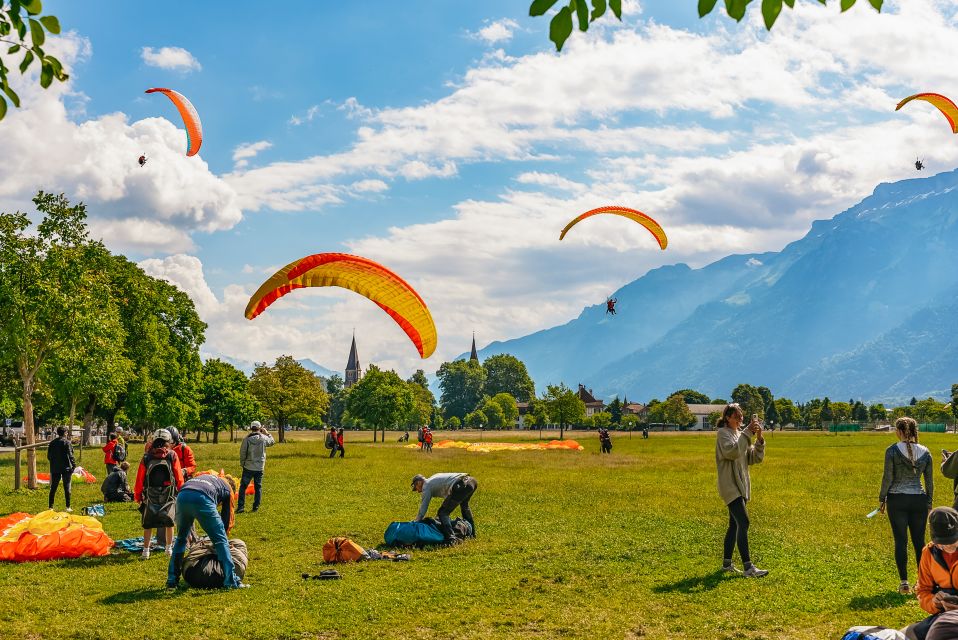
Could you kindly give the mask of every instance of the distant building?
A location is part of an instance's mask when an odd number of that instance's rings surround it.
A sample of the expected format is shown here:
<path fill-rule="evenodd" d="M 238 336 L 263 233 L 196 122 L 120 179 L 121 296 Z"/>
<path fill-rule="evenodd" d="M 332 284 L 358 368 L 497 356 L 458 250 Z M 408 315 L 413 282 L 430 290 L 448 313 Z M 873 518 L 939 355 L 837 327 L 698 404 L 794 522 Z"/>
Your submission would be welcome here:
<path fill-rule="evenodd" d="M 476 346 L 474 333 L 473 333 L 471 350 L 470 361 L 474 361 L 479 362 Z"/>
<path fill-rule="evenodd" d="M 605 408 L 605 403 L 595 398 L 591 389 L 587 389 L 580 383 L 578 386 L 578 396 L 585 404 L 586 409 L 585 414 L 587 418 L 592 416 L 596 413 L 602 412 Z"/>
<path fill-rule="evenodd" d="M 526 416 L 530 413 L 531 403 L 529 402 L 517 402 L 518 415 L 514 424 L 515 428 L 520 429 L 526 428 L 525 421 Z"/>
<path fill-rule="evenodd" d="M 696 417 L 696 423 L 691 428 L 691 430 L 711 430 L 715 428 L 715 425 L 710 423 L 708 419 L 709 415 L 716 412 L 720 413 L 725 409 L 726 404 L 688 404 L 689 411 Z"/>
<path fill-rule="evenodd" d="M 345 373 L 344 386 L 348 388 L 357 383 L 362 377 L 362 372 L 355 339 L 355 334 L 353 337 Z"/>
<path fill-rule="evenodd" d="M 642 403 L 629 402 L 626 398 L 622 405 L 622 415 L 635 415 L 640 422 L 647 420 L 648 411 L 648 407 Z"/>

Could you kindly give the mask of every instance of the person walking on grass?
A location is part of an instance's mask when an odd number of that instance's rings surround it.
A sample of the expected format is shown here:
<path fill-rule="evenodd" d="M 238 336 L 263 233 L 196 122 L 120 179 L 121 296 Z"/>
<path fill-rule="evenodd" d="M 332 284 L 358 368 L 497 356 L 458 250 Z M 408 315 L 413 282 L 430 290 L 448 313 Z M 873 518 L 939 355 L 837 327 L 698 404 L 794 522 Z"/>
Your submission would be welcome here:
<path fill-rule="evenodd" d="M 250 428 L 250 432 L 243 441 L 240 448 L 240 462 L 243 469 L 236 513 L 243 513 L 245 509 L 245 492 L 251 481 L 254 485 L 254 499 L 252 507 L 253 513 L 258 510 L 261 502 L 262 490 L 262 481 L 266 460 L 266 448 L 274 445 L 274 439 L 262 425 L 259 421 L 253 421 Z"/>
<path fill-rule="evenodd" d="M 929 450 L 918 442 L 918 424 L 913 418 L 903 417 L 896 420 L 895 425 L 898 442 L 886 448 L 884 459 L 884 468 L 879 496 L 880 512 L 887 513 L 893 534 L 895 560 L 900 580 L 899 593 L 904 594 L 912 593 L 908 578 L 908 540 L 910 536 L 917 563 L 920 559 L 925 542 L 927 516 L 932 507 L 933 491 L 933 461 Z"/>
<path fill-rule="evenodd" d="M 66 512 L 72 513 L 71 502 L 71 488 L 72 474 L 76 466 L 71 443 L 66 434 L 66 429 L 62 426 L 56 428 L 57 437 L 48 443 L 47 454 L 50 470 L 49 509 L 53 509 L 58 485 L 62 480 L 64 491 Z"/>
<path fill-rule="evenodd" d="M 748 538 L 749 519 L 746 506 L 751 497 L 749 466 L 763 461 L 765 453 L 765 443 L 762 427 L 755 414 L 747 428 L 742 429 L 744 415 L 739 404 L 733 403 L 726 406 L 717 424 L 716 457 L 718 484 L 718 491 L 729 512 L 729 523 L 724 542 L 722 571 L 733 574 L 741 574 L 747 577 L 762 577 L 768 574 L 767 570 L 760 569 L 751 562 Z M 732 557 L 736 543 L 744 566 L 744 573 L 734 566 Z"/>
<path fill-rule="evenodd" d="M 432 498 L 440 497 L 444 499 L 437 513 L 437 518 L 440 522 L 443 534 L 447 543 L 452 543 L 458 541 L 453 531 L 450 515 L 459 506 L 463 518 L 472 526 L 473 536 L 475 538 L 475 524 L 469 502 L 471 498 L 477 489 L 477 481 L 466 473 L 439 473 L 427 478 L 418 474 L 413 477 L 411 485 L 413 491 L 422 494 L 420 509 L 414 521 L 422 521 L 426 516 Z"/>
<path fill-rule="evenodd" d="M 344 429 L 339 427 L 336 437 L 337 446 L 339 451 L 339 457 L 344 458 L 345 451 L 344 446 Z"/>
<path fill-rule="evenodd" d="M 955 580 L 958 569 L 958 511 L 948 507 L 940 507 L 932 510 L 929 519 L 931 534 L 931 542 L 922 549 L 918 569 L 917 594 L 920 605 L 931 616 L 908 629 L 918 640 L 927 640 L 933 636 L 930 632 L 943 612 L 958 610 L 958 585 Z M 938 636 L 952 638 L 956 636 Z"/>
<path fill-rule="evenodd" d="M 107 475 L 113 472 L 116 467 L 121 460 L 117 460 L 114 455 L 119 445 L 122 451 L 122 447 L 119 444 L 116 433 L 111 432 L 108 437 L 109 439 L 107 443 L 101 448 L 104 453 L 104 461 Z M 125 458 L 124 452 L 121 451 L 121 456 L 124 460 Z"/>
<path fill-rule="evenodd" d="M 325 447 L 330 450 L 329 458 L 334 458 L 339 445 L 338 442 L 338 435 L 335 427 L 331 426 L 325 438 Z"/>
<path fill-rule="evenodd" d="M 134 490 L 134 498 L 140 504 L 141 520 L 144 541 L 141 559 L 146 561 L 150 556 L 150 547 L 152 539 L 152 530 L 156 527 L 158 537 L 162 537 L 167 557 L 172 554 L 172 541 L 175 512 L 175 495 L 183 484 L 183 477 L 179 459 L 171 449 L 172 437 L 168 429 L 159 429 L 155 434 L 148 450 L 144 455 L 139 464 Z"/>

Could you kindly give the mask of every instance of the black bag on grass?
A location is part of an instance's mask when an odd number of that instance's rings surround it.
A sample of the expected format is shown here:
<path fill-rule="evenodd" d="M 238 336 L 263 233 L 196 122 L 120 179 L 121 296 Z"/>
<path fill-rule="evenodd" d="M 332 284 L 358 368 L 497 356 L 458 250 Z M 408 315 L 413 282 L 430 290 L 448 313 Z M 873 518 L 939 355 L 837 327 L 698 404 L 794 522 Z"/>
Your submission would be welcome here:
<path fill-rule="evenodd" d="M 223 588 L 225 576 L 221 565 L 215 551 L 213 544 L 207 536 L 199 539 L 188 548 L 183 567 L 183 578 L 190 586 L 200 588 Z M 234 574 L 241 580 L 245 575 L 248 563 L 248 551 L 245 542 L 239 539 L 230 539 L 229 543 L 230 553 L 234 566 Z"/>

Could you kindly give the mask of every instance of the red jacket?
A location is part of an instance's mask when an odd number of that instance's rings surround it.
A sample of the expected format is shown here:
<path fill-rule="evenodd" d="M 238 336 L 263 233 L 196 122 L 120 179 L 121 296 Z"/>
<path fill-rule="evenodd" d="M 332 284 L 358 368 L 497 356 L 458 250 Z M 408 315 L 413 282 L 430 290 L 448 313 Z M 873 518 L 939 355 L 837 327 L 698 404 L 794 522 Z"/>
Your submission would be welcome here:
<path fill-rule="evenodd" d="M 196 469 L 196 464 L 194 455 L 190 447 L 184 442 L 183 442 L 175 446 L 171 449 L 178 457 L 182 470 L 186 472 L 186 477 L 191 478 L 195 475 Z"/>
<path fill-rule="evenodd" d="M 344 434 L 340 432 L 337 436 L 337 442 L 340 447 L 342 447 L 344 443 Z"/>
<path fill-rule="evenodd" d="M 139 464 L 134 490 L 134 497 L 137 502 L 142 502 L 143 496 L 143 486 L 145 478 L 146 467 L 145 463 L 150 456 L 157 458 L 161 458 L 170 455 L 172 458 L 171 463 L 177 492 L 181 488 L 184 482 L 179 457 L 169 449 L 162 448 L 160 449 L 153 449 L 142 458 Z"/>
<path fill-rule="evenodd" d="M 114 465 L 118 464 L 114 457 L 113 453 L 115 448 L 117 444 L 117 440 L 110 440 L 106 445 L 102 447 L 102 450 L 105 454 L 104 462 L 108 465 Z"/>

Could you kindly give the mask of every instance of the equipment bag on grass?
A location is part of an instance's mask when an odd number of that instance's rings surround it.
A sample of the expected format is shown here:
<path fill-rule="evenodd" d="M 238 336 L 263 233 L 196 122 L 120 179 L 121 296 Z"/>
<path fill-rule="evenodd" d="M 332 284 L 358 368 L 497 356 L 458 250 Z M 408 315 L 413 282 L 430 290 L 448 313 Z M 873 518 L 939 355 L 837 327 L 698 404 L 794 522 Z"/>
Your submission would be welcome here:
<path fill-rule="evenodd" d="M 444 540 L 444 536 L 438 528 L 422 522 L 393 522 L 388 527 L 384 535 L 385 543 L 392 546 L 441 544 Z"/>
<path fill-rule="evenodd" d="M 150 456 L 146 463 L 143 493 L 144 498 L 140 508 L 142 516 L 142 528 L 147 529 L 161 527 L 171 527 L 175 525 L 175 486 L 173 474 L 173 469 L 168 457 L 156 458 Z"/>
<path fill-rule="evenodd" d="M 199 539 L 188 547 L 183 566 L 183 578 L 191 587 L 206 588 L 223 588 L 225 578 L 222 566 L 217 557 L 213 544 L 207 536 Z M 245 542 L 239 539 L 230 539 L 229 544 L 230 552 L 233 562 L 235 575 L 241 580 L 245 575 L 248 564 L 248 551 Z"/>
<path fill-rule="evenodd" d="M 325 439 L 325 449 L 332 449 L 337 446 L 337 441 L 335 436 L 330 432 L 328 432 Z"/>
<path fill-rule="evenodd" d="M 327 563 L 355 562 L 366 558 L 366 551 L 359 545 L 347 538 L 343 537 L 335 537 L 329 539 L 325 544 L 323 548 L 323 559 Z"/>
<path fill-rule="evenodd" d="M 842 640 L 906 640 L 906 636 L 897 630 L 883 627 L 856 626 L 849 629 L 842 638 Z"/>

